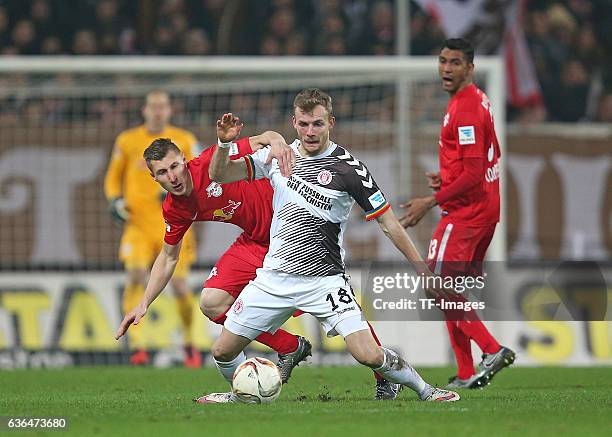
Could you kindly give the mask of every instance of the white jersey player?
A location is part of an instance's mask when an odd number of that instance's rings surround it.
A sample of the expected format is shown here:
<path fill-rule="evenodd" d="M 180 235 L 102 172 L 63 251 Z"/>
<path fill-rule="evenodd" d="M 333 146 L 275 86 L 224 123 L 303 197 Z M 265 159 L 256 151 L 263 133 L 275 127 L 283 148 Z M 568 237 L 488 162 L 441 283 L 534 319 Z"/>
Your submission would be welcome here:
<path fill-rule="evenodd" d="M 217 123 L 219 143 L 209 168 L 211 179 L 224 183 L 244 179 L 269 178 L 274 189 L 270 247 L 262 268 L 257 270 L 257 277 L 245 288 L 228 313 L 223 331 L 212 347 L 212 353 L 219 370 L 230 383 L 235 369 L 246 358 L 242 349 L 263 332 L 274 332 L 298 309 L 313 315 L 320 321 L 329 336 L 342 335 L 349 351 L 357 361 L 373 369 L 387 380 L 413 389 L 423 401 L 454 401 L 460 399 L 456 393 L 435 388 L 425 382 L 416 371 L 395 352 L 376 344 L 345 275 L 343 237 L 350 210 L 355 201 L 365 210 L 367 219 L 377 219 L 382 229 L 422 275 L 430 273 L 365 165 L 340 146 L 330 141 L 329 133 L 335 122 L 332 112 L 331 97 L 318 89 L 306 89 L 295 97 L 293 124 L 300 138 L 290 145 L 296 154 L 292 175 L 282 174 L 288 163 L 270 159 L 268 148 L 230 162 L 228 152 L 231 141 L 237 137 L 242 126 L 232 114 L 226 114 Z M 233 402 L 232 393 L 216 393 L 200 397 L 199 403 Z"/>

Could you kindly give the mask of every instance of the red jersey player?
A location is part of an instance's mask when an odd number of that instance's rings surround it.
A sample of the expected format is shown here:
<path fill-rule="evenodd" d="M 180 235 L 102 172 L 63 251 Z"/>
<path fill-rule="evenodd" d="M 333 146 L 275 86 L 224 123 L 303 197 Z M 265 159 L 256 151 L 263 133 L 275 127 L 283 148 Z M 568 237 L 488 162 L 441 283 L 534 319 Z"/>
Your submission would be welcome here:
<path fill-rule="evenodd" d="M 125 316 L 116 334 L 116 338 L 122 337 L 131 324 L 138 324 L 150 306 L 167 284 L 175 268 L 179 255 L 183 236 L 194 221 L 221 221 L 234 224 L 242 228 L 243 232 L 218 261 L 204 285 L 200 302 L 201 311 L 212 321 L 222 325 L 225 320 L 225 313 L 245 285 L 255 277 L 255 270 L 260 267 L 269 245 L 269 225 L 272 213 L 271 202 L 273 191 L 269 183 L 239 183 L 220 185 L 211 181 L 208 176 L 208 166 L 215 147 L 209 148 L 198 157 L 188 162 L 175 144 L 169 139 L 160 138 L 154 141 L 144 152 L 144 158 L 155 180 L 169 192 L 162 206 L 166 229 L 162 250 L 153 265 L 143 299 L 138 306 Z M 307 340 L 280 329 L 273 334 L 264 333 L 256 340 L 275 350 L 279 355 L 279 367 L 286 382 L 293 368 L 311 353 L 311 345 Z M 285 171 L 290 172 L 292 156 L 284 152 L 289 149 L 280 135 L 274 132 L 267 132 L 259 136 L 244 138 L 233 144 L 232 154 L 237 158 L 252 152 L 268 144 L 272 144 L 273 153 L 285 166 Z"/>
<path fill-rule="evenodd" d="M 450 39 L 445 41 L 439 56 L 438 69 L 443 88 L 450 96 L 440 135 L 438 148 L 440 168 L 440 173 L 427 173 L 430 187 L 436 191 L 433 196 L 413 199 L 401 206 L 407 209 L 401 221 L 404 226 L 415 226 L 430 208 L 440 204 L 442 217 L 430 242 L 427 261 L 432 272 L 446 276 L 482 276 L 482 262 L 494 233 L 500 210 L 499 183 L 499 168 L 500 148 L 496 137 L 490 103 L 485 93 L 472 83 L 474 49 L 466 39 Z M 497 372 L 512 363 L 515 357 L 514 352 L 498 343 L 473 311 L 444 310 L 451 343 L 458 363 L 458 373 L 449 382 L 448 388 L 480 388 L 486 386 Z M 474 340 L 484 353 L 477 372 L 474 371 L 470 340 Z M 461 295 L 453 299 L 466 300 Z"/>

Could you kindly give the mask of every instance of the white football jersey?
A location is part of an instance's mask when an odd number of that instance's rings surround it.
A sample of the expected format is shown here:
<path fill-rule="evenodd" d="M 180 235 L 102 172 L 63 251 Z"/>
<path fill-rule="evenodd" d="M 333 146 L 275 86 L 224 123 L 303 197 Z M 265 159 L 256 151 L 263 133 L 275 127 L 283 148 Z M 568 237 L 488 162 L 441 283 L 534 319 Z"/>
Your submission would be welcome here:
<path fill-rule="evenodd" d="M 263 264 L 263 269 L 308 276 L 328 276 L 344 273 L 345 268 L 344 261 L 343 236 L 351 208 L 356 201 L 366 213 L 366 219 L 370 220 L 382 214 L 389 208 L 389 204 L 371 176 L 366 166 L 342 147 L 332 142 L 326 151 L 316 157 L 302 157 L 299 151 L 300 140 L 295 140 L 290 146 L 296 154 L 296 164 L 290 178 L 282 177 L 276 158 L 269 165 L 265 165 L 270 149 L 266 147 L 246 157 L 252 167 L 253 179 L 268 177 L 274 189 L 273 206 L 274 211 L 270 233 L 270 247 Z"/>

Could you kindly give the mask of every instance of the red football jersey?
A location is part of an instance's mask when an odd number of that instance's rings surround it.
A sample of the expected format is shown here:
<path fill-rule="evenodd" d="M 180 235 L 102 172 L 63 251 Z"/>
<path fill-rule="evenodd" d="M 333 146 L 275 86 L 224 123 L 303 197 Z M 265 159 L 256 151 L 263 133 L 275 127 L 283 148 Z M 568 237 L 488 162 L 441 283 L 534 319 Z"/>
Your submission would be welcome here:
<path fill-rule="evenodd" d="M 471 84 L 454 95 L 449 101 L 440 134 L 439 153 L 440 175 L 443 189 L 459 177 L 463 169 L 463 158 L 472 157 L 483 157 L 485 164 L 481 182 L 459 196 L 440 205 L 443 216 L 447 216 L 457 223 L 478 226 L 498 222 L 500 207 L 499 184 L 499 160 L 501 153 L 494 127 L 494 123 L 489 100 L 483 91 Z"/>
<path fill-rule="evenodd" d="M 271 219 L 273 214 L 272 205 L 273 190 L 268 180 L 264 179 L 252 182 L 240 181 L 221 185 L 211 180 L 208 175 L 208 170 L 216 145 L 207 149 L 198 157 L 188 162 L 187 165 L 193 180 L 194 188 L 190 196 L 175 196 L 168 192 L 162 207 L 164 219 L 166 223 L 165 242 L 171 245 L 177 244 L 194 221 L 217 221 L 235 224 L 245 231 L 243 235 L 253 241 L 261 244 L 268 245 Z M 252 152 L 248 137 L 238 140 L 230 149 L 230 159 L 236 159 Z"/>

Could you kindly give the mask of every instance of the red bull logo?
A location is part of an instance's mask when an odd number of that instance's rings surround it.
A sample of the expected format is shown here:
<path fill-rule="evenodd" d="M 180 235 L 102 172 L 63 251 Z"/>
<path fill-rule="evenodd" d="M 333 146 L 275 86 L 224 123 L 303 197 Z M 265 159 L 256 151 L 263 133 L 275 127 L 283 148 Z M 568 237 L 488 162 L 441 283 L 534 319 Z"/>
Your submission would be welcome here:
<path fill-rule="evenodd" d="M 213 213 L 213 221 L 227 221 L 231 220 L 237 209 L 241 204 L 241 202 L 236 202 L 230 199 L 228 205 L 220 209 L 215 210 Z"/>

